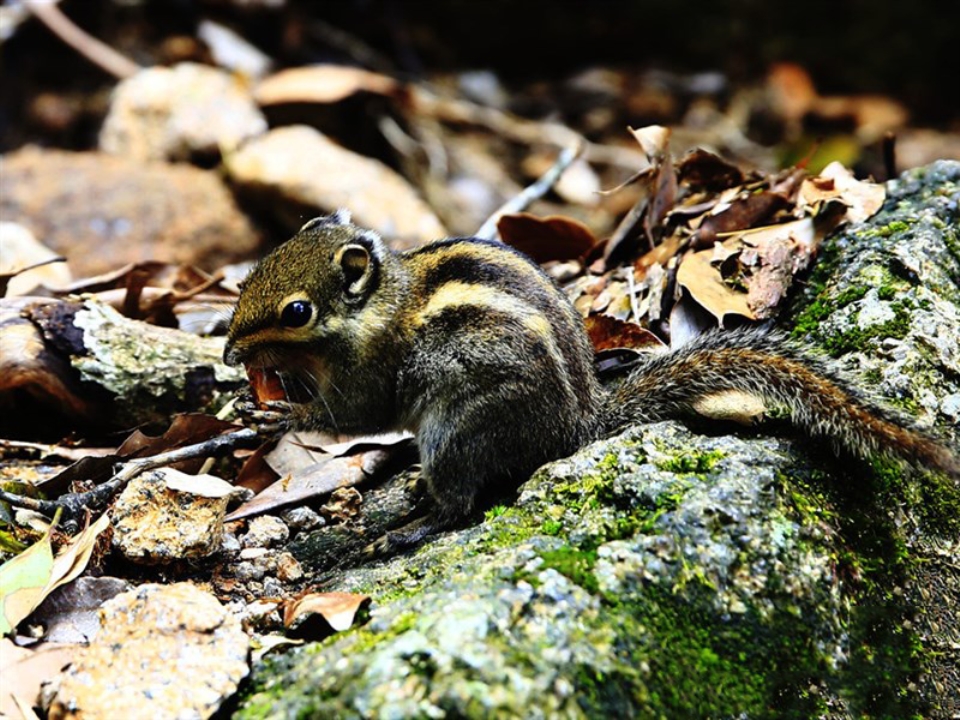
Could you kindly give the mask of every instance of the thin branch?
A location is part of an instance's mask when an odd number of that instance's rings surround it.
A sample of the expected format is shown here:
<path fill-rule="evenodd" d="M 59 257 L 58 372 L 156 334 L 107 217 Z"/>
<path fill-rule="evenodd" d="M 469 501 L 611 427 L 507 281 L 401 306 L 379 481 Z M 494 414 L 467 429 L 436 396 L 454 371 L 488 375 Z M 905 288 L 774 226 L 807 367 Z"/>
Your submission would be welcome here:
<path fill-rule="evenodd" d="M 579 143 L 574 147 L 568 147 L 562 151 L 553 165 L 538 179 L 500 207 L 487 219 L 476 233 L 476 237 L 487 239 L 494 239 L 497 234 L 497 224 L 502 215 L 524 211 L 532 202 L 541 197 L 552 188 L 562 174 L 582 152 L 584 143 Z"/>
<path fill-rule="evenodd" d="M 479 105 L 465 100 L 442 98 L 418 86 L 410 85 L 407 89 L 412 107 L 421 114 L 447 122 L 479 125 L 513 141 L 529 145 L 545 143 L 565 148 L 582 144 L 584 157 L 587 161 L 634 169 L 647 165 L 646 158 L 641 152 L 624 147 L 611 147 L 590 142 L 575 130 L 559 123 L 532 120 L 516 116 L 498 109 Z"/>
<path fill-rule="evenodd" d="M 53 501 L 39 500 L 10 493 L 0 490 L 0 499 L 15 506 L 34 510 L 50 517 L 58 509 L 63 509 L 65 529 L 78 522 L 88 510 L 105 504 L 132 479 L 141 473 L 190 459 L 215 455 L 239 445 L 255 440 L 259 437 L 256 431 L 248 428 L 242 428 L 201 442 L 142 458 L 133 459 L 123 463 L 113 477 L 89 491 L 81 493 L 68 493 Z"/>
<path fill-rule="evenodd" d="M 94 37 L 90 35 L 76 25 L 50 0 L 24 0 L 25 5 L 48 29 L 90 61 L 108 73 L 120 79 L 128 78 L 141 70 L 141 66 Z"/>

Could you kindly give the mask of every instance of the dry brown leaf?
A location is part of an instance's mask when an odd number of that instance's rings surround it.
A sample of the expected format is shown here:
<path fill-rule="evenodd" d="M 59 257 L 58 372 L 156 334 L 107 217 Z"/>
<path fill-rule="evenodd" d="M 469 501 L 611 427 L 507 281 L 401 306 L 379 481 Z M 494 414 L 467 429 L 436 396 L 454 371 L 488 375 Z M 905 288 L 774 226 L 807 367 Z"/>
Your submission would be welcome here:
<path fill-rule="evenodd" d="M 279 374 L 273 368 L 253 367 L 245 364 L 246 371 L 254 398 L 263 409 L 266 402 L 281 400 L 285 400 L 286 396 Z"/>
<path fill-rule="evenodd" d="M 44 638 L 45 642 L 62 643 L 85 643 L 90 641 L 100 629 L 98 610 L 103 603 L 120 593 L 130 589 L 131 585 L 125 580 L 115 577 L 97 577 L 83 576 L 53 592 L 37 609 L 31 616 L 31 623 L 44 626 Z"/>
<path fill-rule="evenodd" d="M 254 93 L 255 99 L 260 105 L 272 105 L 286 103 L 335 103 L 361 91 L 384 95 L 389 95 L 401 88 L 402 84 L 390 77 L 359 68 L 340 65 L 325 64 L 286 69 L 264 79 L 257 86 Z"/>
<path fill-rule="evenodd" d="M 728 286 L 723 280 L 719 270 L 711 262 L 713 255 L 712 249 L 685 254 L 678 268 L 677 282 L 698 304 L 716 318 L 722 326 L 727 315 L 738 315 L 751 319 L 757 319 L 747 300 L 747 295 Z"/>
<path fill-rule="evenodd" d="M 675 256 L 684 243 L 682 238 L 678 235 L 672 235 L 663 242 L 637 259 L 634 264 L 634 268 L 636 272 L 638 280 L 643 279 L 651 267 L 655 265 L 664 266 Z"/>
<path fill-rule="evenodd" d="M 848 207 L 844 219 L 851 222 L 863 222 L 881 209 L 886 196 L 885 187 L 881 184 L 857 180 L 850 171 L 837 161 L 828 165 L 817 177 L 804 180 L 800 187 L 798 199 L 798 207 L 817 214 L 823 204 L 832 200 L 838 200 Z"/>
<path fill-rule="evenodd" d="M 350 487 L 360 483 L 391 458 L 391 452 L 379 449 L 344 457 L 327 459 L 284 477 L 232 512 L 224 520 L 228 522 L 255 515 L 296 502 L 328 494 L 341 487 Z"/>
<path fill-rule="evenodd" d="M 253 451 L 245 460 L 234 482 L 236 486 L 248 489 L 256 493 L 260 493 L 279 479 L 281 474 L 276 473 L 266 461 L 265 457 L 271 450 L 271 444 L 265 444 Z"/>
<path fill-rule="evenodd" d="M 744 182 L 743 172 L 735 165 L 708 151 L 698 148 L 687 153 L 676 165 L 677 178 L 680 183 L 695 189 L 705 189 L 715 192 L 740 185 Z"/>
<path fill-rule="evenodd" d="M 635 323 L 627 322 L 605 315 L 591 315 L 585 319 L 585 326 L 594 348 L 597 352 L 610 349 L 623 348 L 637 349 L 664 346 L 659 338 L 648 330 Z"/>
<path fill-rule="evenodd" d="M 71 662 L 79 649 L 79 645 L 46 643 L 30 649 L 16 646 L 9 638 L 0 638 L 0 675 L 3 679 L 0 695 L 0 716 L 11 718 L 20 717 L 19 707 L 14 698 L 29 705 L 35 704 L 42 684 L 52 679 L 67 665 Z"/>
<path fill-rule="evenodd" d="M 792 203 L 781 194 L 770 191 L 764 191 L 757 193 L 752 193 L 736 200 L 727 207 L 714 214 L 710 214 L 703 220 L 695 234 L 695 247 L 709 247 L 721 236 L 734 232 L 743 231 L 767 223 L 778 211 L 788 209 Z"/>
<path fill-rule="evenodd" d="M 501 216 L 497 224 L 497 229 L 504 243 L 526 254 L 539 263 L 579 259 L 585 256 L 599 242 L 590 229 L 582 223 L 571 218 L 560 216 L 552 216 L 541 218 L 528 213 L 518 213 Z"/>
<path fill-rule="evenodd" d="M 628 128 L 630 132 L 634 137 L 647 157 L 653 162 L 657 159 L 661 159 L 667 154 L 671 132 L 670 128 L 657 125 L 652 125 L 641 128 Z"/>
<path fill-rule="evenodd" d="M 290 629 L 300 628 L 307 619 L 313 616 L 321 616 L 333 632 L 341 632 L 351 627 L 359 610 L 370 603 L 370 596 L 360 594 L 340 592 L 330 592 L 328 593 L 309 593 L 301 596 L 286 605 L 284 612 L 284 626 Z"/>
<path fill-rule="evenodd" d="M 136 429 L 119 447 L 116 454 L 123 458 L 140 458 L 205 441 L 230 430 L 236 430 L 238 426 L 213 416 L 200 413 L 185 413 L 174 417 L 170 426 L 161 436 L 149 436 Z M 196 472 L 205 463 L 205 458 L 196 458 L 169 466 L 186 473 Z"/>

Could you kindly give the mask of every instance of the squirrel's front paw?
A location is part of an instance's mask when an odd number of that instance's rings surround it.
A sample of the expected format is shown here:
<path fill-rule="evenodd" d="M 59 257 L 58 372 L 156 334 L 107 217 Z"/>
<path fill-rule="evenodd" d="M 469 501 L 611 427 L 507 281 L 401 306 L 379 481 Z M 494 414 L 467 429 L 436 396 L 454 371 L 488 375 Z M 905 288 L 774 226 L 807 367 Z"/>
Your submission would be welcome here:
<path fill-rule="evenodd" d="M 273 400 L 259 403 L 253 398 L 252 394 L 246 393 L 238 398 L 235 408 L 246 426 L 257 431 L 262 436 L 274 436 L 283 434 L 292 428 L 292 404 L 286 401 Z"/>

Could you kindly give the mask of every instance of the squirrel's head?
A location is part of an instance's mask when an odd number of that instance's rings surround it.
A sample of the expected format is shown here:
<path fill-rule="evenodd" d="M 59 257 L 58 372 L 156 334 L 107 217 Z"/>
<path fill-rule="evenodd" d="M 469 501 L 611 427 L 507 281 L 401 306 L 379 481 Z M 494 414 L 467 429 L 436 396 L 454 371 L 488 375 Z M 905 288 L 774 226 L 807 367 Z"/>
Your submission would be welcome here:
<path fill-rule="evenodd" d="M 306 223 L 295 236 L 260 261 L 245 280 L 229 327 L 224 359 L 229 364 L 274 364 L 268 361 L 309 345 L 315 345 L 338 332 L 361 312 L 380 282 L 383 263 L 390 252 L 376 233 L 351 225 L 348 211 L 340 210 L 329 216 L 316 218 Z"/>

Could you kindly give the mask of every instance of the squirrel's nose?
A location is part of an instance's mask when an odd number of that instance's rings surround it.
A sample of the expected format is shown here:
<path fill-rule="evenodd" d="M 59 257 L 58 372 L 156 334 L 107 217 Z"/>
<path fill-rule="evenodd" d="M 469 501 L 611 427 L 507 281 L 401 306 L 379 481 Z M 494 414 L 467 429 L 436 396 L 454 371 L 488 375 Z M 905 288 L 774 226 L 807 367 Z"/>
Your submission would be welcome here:
<path fill-rule="evenodd" d="M 239 365 L 241 361 L 238 353 L 232 342 L 228 341 L 224 347 L 223 358 L 224 363 L 229 366 L 235 366 Z"/>

